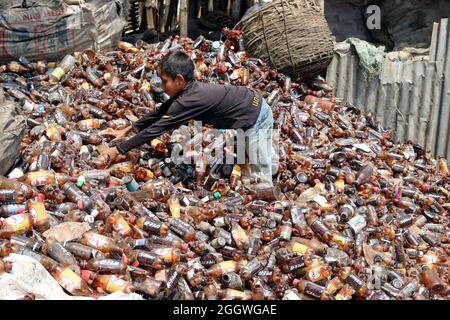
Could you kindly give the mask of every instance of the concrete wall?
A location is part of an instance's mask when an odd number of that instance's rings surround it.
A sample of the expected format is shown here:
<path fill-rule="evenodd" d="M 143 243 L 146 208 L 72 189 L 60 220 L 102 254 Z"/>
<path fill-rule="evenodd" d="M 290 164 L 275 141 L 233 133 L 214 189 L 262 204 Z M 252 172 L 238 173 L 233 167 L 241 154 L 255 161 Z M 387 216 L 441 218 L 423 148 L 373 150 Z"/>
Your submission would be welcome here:
<path fill-rule="evenodd" d="M 396 49 L 398 50 L 406 47 L 416 47 L 427 48 L 430 44 L 433 23 L 438 22 L 442 18 L 446 18 L 450 17 L 450 0 L 321 0 L 324 4 L 324 11 L 331 30 L 336 38 L 337 42 L 343 41 L 350 37 L 357 37 L 366 41 L 383 43 L 388 46 L 388 50 Z M 380 5 L 381 15 L 382 30 L 371 31 L 366 28 L 366 19 L 365 17 L 366 7 L 372 4 Z"/>

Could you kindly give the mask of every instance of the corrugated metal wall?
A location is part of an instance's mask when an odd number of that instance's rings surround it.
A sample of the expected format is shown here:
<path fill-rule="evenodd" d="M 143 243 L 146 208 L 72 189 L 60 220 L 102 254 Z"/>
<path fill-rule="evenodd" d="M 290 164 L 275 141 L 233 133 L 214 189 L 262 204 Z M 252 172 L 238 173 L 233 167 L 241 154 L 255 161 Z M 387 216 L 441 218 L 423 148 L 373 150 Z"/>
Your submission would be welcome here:
<path fill-rule="evenodd" d="M 365 79 L 359 66 L 359 59 L 356 54 L 350 50 L 337 50 L 327 73 L 327 80 L 335 89 L 337 97 L 343 98 L 366 111 L 372 111 L 385 128 L 393 130 L 397 141 L 411 140 L 420 144 L 437 156 L 443 155 L 450 160 L 450 35 L 449 19 L 443 19 L 434 25 L 429 57 L 421 60 L 411 60 L 399 61 L 386 58 L 382 74 L 378 77 L 369 81 Z"/>

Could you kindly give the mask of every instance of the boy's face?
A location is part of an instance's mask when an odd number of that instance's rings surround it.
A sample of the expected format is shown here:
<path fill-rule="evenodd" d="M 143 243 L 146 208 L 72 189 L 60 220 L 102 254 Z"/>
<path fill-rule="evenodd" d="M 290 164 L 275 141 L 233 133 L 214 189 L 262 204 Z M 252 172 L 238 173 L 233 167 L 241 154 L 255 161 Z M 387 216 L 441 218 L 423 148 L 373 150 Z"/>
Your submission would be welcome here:
<path fill-rule="evenodd" d="M 174 79 L 169 76 L 165 74 L 161 74 L 161 78 L 163 86 L 164 89 L 169 96 L 172 97 L 176 96 L 184 87 L 186 85 L 186 81 L 185 81 L 183 76 L 179 74 L 175 79 Z"/>

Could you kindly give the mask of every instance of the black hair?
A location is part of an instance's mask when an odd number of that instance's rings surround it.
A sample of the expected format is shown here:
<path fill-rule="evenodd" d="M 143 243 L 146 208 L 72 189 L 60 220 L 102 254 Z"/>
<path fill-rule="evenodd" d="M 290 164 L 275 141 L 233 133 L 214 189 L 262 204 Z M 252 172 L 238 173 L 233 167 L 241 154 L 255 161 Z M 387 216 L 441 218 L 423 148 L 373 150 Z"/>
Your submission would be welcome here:
<path fill-rule="evenodd" d="M 170 53 L 162 59 L 159 65 L 159 69 L 160 73 L 169 76 L 174 80 L 177 76 L 179 74 L 183 76 L 186 82 L 190 82 L 193 80 L 195 67 L 193 61 L 188 55 L 188 54 L 180 50 Z"/>

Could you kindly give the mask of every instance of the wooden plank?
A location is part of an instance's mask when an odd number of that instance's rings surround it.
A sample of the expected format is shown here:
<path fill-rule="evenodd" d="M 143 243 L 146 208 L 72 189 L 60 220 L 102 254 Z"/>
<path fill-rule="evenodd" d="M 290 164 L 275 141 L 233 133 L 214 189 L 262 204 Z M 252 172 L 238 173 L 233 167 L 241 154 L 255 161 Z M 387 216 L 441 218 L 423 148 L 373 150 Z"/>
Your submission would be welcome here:
<path fill-rule="evenodd" d="M 180 35 L 186 37 L 188 34 L 188 6 L 189 1 L 187 0 L 180 0 L 180 20 L 179 18 L 180 24 Z"/>
<path fill-rule="evenodd" d="M 167 23 L 170 6 L 171 0 L 163 0 L 163 7 L 162 18 L 160 22 L 159 28 L 161 33 L 164 33 L 166 30 L 166 25 Z"/>
<path fill-rule="evenodd" d="M 214 11 L 214 1 L 212 0 L 208 0 L 208 12 L 210 12 Z"/>

